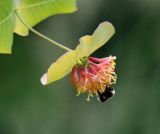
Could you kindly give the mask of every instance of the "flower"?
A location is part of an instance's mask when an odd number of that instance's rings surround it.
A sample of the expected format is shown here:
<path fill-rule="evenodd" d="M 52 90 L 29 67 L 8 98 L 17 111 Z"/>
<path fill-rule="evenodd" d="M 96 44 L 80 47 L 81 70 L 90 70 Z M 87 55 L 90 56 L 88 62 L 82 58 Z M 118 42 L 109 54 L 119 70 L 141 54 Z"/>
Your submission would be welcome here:
<path fill-rule="evenodd" d="M 78 60 L 76 65 L 72 68 L 71 79 L 71 80 L 73 84 L 77 89 L 78 93 L 79 96 L 81 93 L 88 92 L 88 96 L 87 100 L 89 100 L 90 96 L 93 96 L 94 94 L 98 97 L 98 93 L 103 93 L 106 89 L 106 87 L 108 87 L 111 85 L 116 83 L 117 75 L 116 77 L 115 70 L 115 64 L 114 60 L 117 58 L 114 56 L 108 56 L 110 57 L 103 58 L 99 59 L 101 58 L 88 57 L 90 58 L 85 57 L 81 58 Z"/>
<path fill-rule="evenodd" d="M 88 101 L 89 97 L 94 95 L 94 93 L 97 97 L 99 94 L 100 101 L 104 101 L 114 95 L 112 88 L 109 86 L 116 82 L 116 75 L 114 72 L 115 68 L 115 64 L 114 60 L 117 58 L 113 56 L 111 56 L 104 58 L 98 59 L 100 58 L 88 57 L 99 48 L 103 46 L 113 35 L 115 32 L 114 26 L 109 22 L 105 22 L 101 23 L 97 28 L 92 35 L 86 35 L 80 38 L 79 43 L 75 49 L 67 52 L 60 57 L 49 67 L 47 71 L 41 78 L 41 84 L 46 85 L 56 81 L 62 78 L 71 72 L 71 80 L 73 84 L 77 89 L 78 91 L 78 95 L 82 93 L 87 91 L 89 94 Z"/>

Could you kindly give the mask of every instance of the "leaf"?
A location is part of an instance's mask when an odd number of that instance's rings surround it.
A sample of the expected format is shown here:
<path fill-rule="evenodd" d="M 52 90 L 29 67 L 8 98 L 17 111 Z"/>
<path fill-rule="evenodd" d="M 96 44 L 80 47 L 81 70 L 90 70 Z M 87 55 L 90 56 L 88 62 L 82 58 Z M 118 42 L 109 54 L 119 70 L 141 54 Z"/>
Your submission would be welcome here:
<path fill-rule="evenodd" d="M 12 44 L 13 40 L 13 32 L 14 32 L 20 35 L 24 36 L 28 35 L 28 29 L 22 24 L 20 20 L 16 17 L 15 10 L 21 15 L 30 26 L 34 26 L 43 20 L 50 16 L 58 14 L 66 13 L 70 13 L 76 10 L 76 0 L 67 0 L 0 0 L 0 53 L 11 53 Z"/>
<path fill-rule="evenodd" d="M 80 44 L 77 46 L 76 51 L 76 52 L 79 58 L 80 57 L 89 56 L 91 54 L 96 50 L 102 46 L 112 37 L 115 32 L 115 30 L 113 26 L 110 22 L 104 22 L 102 23 L 101 23 L 93 34 L 92 36 L 88 35 L 84 36 L 85 37 L 80 38 Z"/>
<path fill-rule="evenodd" d="M 60 79 L 67 75 L 71 70 L 72 68 L 76 63 L 79 57 L 80 58 L 81 58 L 85 56 L 89 56 L 91 54 L 106 43 L 112 36 L 115 32 L 114 28 L 112 24 L 108 22 L 102 22 L 91 36 L 87 35 L 80 38 L 80 43 L 76 48 L 75 50 L 71 51 L 68 52 L 63 55 L 55 62 L 50 66 L 47 72 L 42 76 L 41 81 L 43 85 L 50 84 L 50 83 Z"/>
<path fill-rule="evenodd" d="M 46 18 L 52 15 L 60 14 L 65 13 L 70 13 L 76 10 L 76 5 L 75 1 L 77 0 L 67 0 L 67 3 L 66 0 L 20 0 L 20 1 L 17 5 L 17 9 L 19 9 L 18 11 L 21 16 L 23 16 L 27 22 L 30 26 L 34 26 L 35 25 Z M 15 32 L 21 35 L 28 35 L 28 30 L 17 18 L 17 24 L 15 30 Z"/>
<path fill-rule="evenodd" d="M 75 52 L 76 51 L 70 51 L 68 52 L 63 55 L 55 62 L 50 66 L 46 74 L 43 75 L 41 79 L 42 84 L 45 85 L 57 80 L 58 80 L 65 76 L 70 72 L 72 68 L 75 64 L 78 58 Z"/>
<path fill-rule="evenodd" d="M 13 5 L 12 7 L 13 3 L 11 4 L 10 0 L 0 0 L 0 53 L 11 53 L 11 49 L 13 38 L 13 32 L 15 24 L 15 21 L 12 15 Z"/>

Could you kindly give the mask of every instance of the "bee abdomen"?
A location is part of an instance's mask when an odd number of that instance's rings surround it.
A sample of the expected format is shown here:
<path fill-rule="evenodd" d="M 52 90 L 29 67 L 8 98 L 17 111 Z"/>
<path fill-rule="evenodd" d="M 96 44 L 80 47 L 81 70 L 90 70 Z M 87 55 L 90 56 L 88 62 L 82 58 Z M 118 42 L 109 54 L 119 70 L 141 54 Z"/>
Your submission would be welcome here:
<path fill-rule="evenodd" d="M 101 93 L 98 91 L 100 101 L 103 102 L 104 102 L 115 95 L 115 90 L 114 89 L 110 87 L 106 87 L 105 91 Z"/>

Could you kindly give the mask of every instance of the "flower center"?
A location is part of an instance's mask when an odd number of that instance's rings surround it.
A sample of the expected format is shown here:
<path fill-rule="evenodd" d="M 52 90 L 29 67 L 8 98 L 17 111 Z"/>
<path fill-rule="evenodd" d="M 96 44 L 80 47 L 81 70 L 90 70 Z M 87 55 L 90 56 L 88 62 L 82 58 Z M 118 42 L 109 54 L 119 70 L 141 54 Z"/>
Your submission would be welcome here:
<path fill-rule="evenodd" d="M 80 67 L 84 68 L 85 66 L 89 66 L 88 59 L 89 58 L 85 56 L 83 57 L 78 59 L 76 65 L 77 68 Z"/>

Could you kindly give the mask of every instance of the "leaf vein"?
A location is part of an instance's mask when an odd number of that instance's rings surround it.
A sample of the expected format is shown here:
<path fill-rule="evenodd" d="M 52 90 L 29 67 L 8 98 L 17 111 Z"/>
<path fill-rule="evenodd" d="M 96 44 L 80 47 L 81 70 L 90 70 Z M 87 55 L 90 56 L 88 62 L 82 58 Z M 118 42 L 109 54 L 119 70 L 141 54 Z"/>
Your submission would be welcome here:
<path fill-rule="evenodd" d="M 14 12 L 11 13 L 5 18 L 0 22 L 0 25 L 4 23 L 6 21 L 11 17 L 12 17 L 13 13 Z"/>
<path fill-rule="evenodd" d="M 51 2 L 54 2 L 54 0 L 48 0 L 46 1 L 38 2 L 34 4 L 32 4 L 22 7 L 16 8 L 16 10 L 21 10 L 30 8 L 43 5 Z"/>

